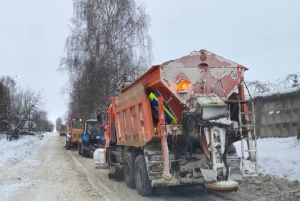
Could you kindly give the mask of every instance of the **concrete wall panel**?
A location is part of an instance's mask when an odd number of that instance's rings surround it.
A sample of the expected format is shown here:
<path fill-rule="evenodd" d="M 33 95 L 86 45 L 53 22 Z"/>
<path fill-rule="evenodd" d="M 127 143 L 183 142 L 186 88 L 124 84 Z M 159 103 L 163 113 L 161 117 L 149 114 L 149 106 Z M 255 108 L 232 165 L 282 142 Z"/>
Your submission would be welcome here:
<path fill-rule="evenodd" d="M 300 90 L 289 93 L 283 94 L 278 94 L 270 96 L 264 97 L 258 97 L 254 99 L 255 105 L 256 121 L 256 125 L 257 135 L 261 137 L 283 137 L 296 136 L 300 130 Z"/>

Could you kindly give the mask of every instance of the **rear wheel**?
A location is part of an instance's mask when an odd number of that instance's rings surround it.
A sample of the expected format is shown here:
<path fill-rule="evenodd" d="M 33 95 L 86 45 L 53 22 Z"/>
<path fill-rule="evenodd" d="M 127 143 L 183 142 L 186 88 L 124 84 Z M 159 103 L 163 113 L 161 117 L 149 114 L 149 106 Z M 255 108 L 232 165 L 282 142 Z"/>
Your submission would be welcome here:
<path fill-rule="evenodd" d="M 71 149 L 70 142 L 66 141 L 65 149 L 66 148 L 68 150 L 70 150 Z"/>
<path fill-rule="evenodd" d="M 81 144 L 80 147 L 80 151 L 82 156 L 87 157 L 86 154 L 86 152 L 83 146 L 85 146 Z"/>
<path fill-rule="evenodd" d="M 81 148 L 81 144 L 79 142 L 78 147 L 78 154 L 81 155 L 82 155 Z"/>
<path fill-rule="evenodd" d="M 143 196 L 148 196 L 152 194 L 153 192 L 153 187 L 151 186 L 151 182 L 149 179 L 147 170 L 144 156 L 142 155 L 140 155 L 136 158 L 135 163 L 134 169 L 135 175 L 134 173 L 135 178 L 135 182 L 136 188 L 139 194 Z"/>
<path fill-rule="evenodd" d="M 134 159 L 135 159 L 133 154 L 129 153 L 128 152 L 125 156 L 124 167 L 123 166 L 124 172 L 124 176 L 126 184 L 129 188 L 135 188 L 134 171 Z"/>

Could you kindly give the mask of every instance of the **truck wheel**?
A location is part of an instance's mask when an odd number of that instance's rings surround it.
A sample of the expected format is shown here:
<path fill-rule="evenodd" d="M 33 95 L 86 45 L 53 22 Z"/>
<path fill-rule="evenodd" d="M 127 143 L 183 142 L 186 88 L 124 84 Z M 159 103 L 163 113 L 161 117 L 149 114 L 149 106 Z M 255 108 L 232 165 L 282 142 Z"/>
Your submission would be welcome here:
<path fill-rule="evenodd" d="M 142 155 L 140 155 L 136 158 L 135 163 L 135 170 L 134 168 L 135 174 L 135 182 L 136 188 L 139 194 L 143 196 L 148 196 L 152 194 L 153 192 L 153 188 L 149 179 L 147 170 L 144 156 Z"/>
<path fill-rule="evenodd" d="M 127 187 L 131 188 L 135 188 L 134 173 L 134 159 L 135 159 L 133 154 L 129 153 L 128 152 L 125 156 L 124 167 L 123 165 L 124 172 L 124 176 Z"/>
<path fill-rule="evenodd" d="M 80 155 L 85 156 L 85 154 L 83 146 L 80 144 Z"/>
<path fill-rule="evenodd" d="M 81 150 L 81 146 L 79 142 L 78 147 L 78 154 L 81 155 L 82 155 Z"/>
<path fill-rule="evenodd" d="M 66 142 L 65 148 L 68 150 L 70 150 L 71 147 L 70 146 L 69 142 Z"/>

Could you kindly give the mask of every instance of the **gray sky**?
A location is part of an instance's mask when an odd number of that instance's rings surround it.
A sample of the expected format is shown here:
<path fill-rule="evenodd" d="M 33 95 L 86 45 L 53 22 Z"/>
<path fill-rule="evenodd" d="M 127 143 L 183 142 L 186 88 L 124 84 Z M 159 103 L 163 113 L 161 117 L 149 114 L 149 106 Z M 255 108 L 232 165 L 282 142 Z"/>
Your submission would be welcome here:
<path fill-rule="evenodd" d="M 0 36 L 0 75 L 21 76 L 16 80 L 19 86 L 23 88 L 29 87 L 42 92 L 43 96 L 43 104 L 48 112 L 50 120 L 55 120 L 57 116 L 62 116 L 66 110 L 66 96 L 64 99 L 60 92 L 62 87 L 67 84 L 67 78 L 57 71 L 60 58 L 64 55 L 64 48 L 65 40 L 69 32 L 68 26 L 73 11 L 72 4 L 72 0 L 8 0 L 0 0 L 0 25 L 1 29 Z"/>
<path fill-rule="evenodd" d="M 300 0 L 294 0 L 254 0 L 250 1 L 230 0 L 185 0 L 147 0 L 143 0 L 147 7 L 146 11 L 150 17 L 150 33 L 153 44 L 153 63 L 156 64 L 185 55 L 194 50 L 206 49 L 251 68 L 246 74 L 246 79 L 251 80 L 258 79 L 264 81 L 283 77 L 290 73 L 300 72 Z M 72 16 L 72 0 L 29 0 L 23 1 L 9 0 L 0 0 L 0 24 L 1 28 L 0 37 L 0 75 L 20 76 L 17 81 L 21 87 L 30 87 L 43 92 L 43 101 L 50 118 L 54 120 L 66 112 L 66 96 L 62 97 L 60 92 L 67 82 L 66 76 L 57 71 L 60 58 L 64 55 L 64 42 L 69 32 L 68 25 Z"/>

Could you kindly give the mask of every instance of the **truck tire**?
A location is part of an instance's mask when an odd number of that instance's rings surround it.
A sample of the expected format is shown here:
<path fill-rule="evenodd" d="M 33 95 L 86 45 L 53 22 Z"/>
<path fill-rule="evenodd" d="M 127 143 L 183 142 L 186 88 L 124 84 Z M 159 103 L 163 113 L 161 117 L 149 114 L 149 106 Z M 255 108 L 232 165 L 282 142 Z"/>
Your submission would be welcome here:
<path fill-rule="evenodd" d="M 66 141 L 65 149 L 66 148 L 68 150 L 72 149 L 71 148 L 70 143 Z"/>
<path fill-rule="evenodd" d="M 83 147 L 84 146 L 80 145 L 80 152 L 82 156 L 86 157 L 86 152 Z"/>
<path fill-rule="evenodd" d="M 82 144 L 78 143 L 78 154 L 81 155 L 82 155 L 81 149 L 81 145 Z"/>
<path fill-rule="evenodd" d="M 151 182 L 149 179 L 147 170 L 146 165 L 145 159 L 143 155 L 140 155 L 136 157 L 134 169 L 135 168 L 134 173 L 135 171 L 134 177 L 135 175 L 135 182 L 136 188 L 139 194 L 143 196 L 148 196 L 152 194 L 153 192 L 153 187 L 151 186 Z"/>
<path fill-rule="evenodd" d="M 124 173 L 124 177 L 127 187 L 131 188 L 135 188 L 134 170 L 134 168 L 135 156 L 131 153 L 126 153 L 123 167 Z"/>

